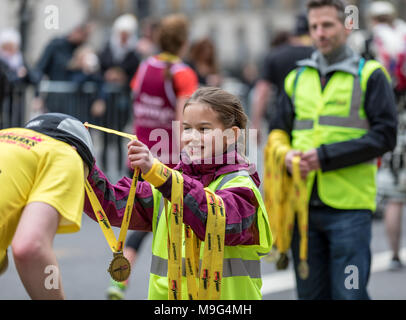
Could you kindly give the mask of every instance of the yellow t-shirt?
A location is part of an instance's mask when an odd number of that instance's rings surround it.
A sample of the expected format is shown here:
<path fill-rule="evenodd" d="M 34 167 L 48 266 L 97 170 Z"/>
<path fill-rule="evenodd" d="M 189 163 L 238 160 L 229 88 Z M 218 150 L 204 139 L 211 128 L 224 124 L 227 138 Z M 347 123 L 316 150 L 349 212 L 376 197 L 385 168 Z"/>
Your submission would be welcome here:
<path fill-rule="evenodd" d="M 83 162 L 80 156 L 69 144 L 31 130 L 22 128 L 0 129 L 0 254 L 4 252 L 11 243 L 24 207 L 31 202 L 41 202 L 49 204 L 59 212 L 61 218 L 57 233 L 68 233 L 80 231 L 84 200 L 84 171 Z"/>

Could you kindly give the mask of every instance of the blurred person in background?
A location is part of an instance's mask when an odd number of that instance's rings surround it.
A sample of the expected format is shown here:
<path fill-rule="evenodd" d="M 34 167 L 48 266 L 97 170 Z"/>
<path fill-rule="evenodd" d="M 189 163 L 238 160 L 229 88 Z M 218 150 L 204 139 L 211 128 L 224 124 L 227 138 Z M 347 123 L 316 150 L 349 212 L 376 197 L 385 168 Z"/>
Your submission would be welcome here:
<path fill-rule="evenodd" d="M 95 76 L 99 73 L 100 69 L 99 59 L 98 58 L 95 51 L 89 46 L 84 45 L 80 47 L 75 50 L 72 58 L 68 65 L 69 75 L 68 79 L 75 82 L 82 83 L 86 81 L 96 81 Z"/>
<path fill-rule="evenodd" d="M 125 14 L 118 17 L 114 22 L 109 42 L 108 42 L 103 50 L 99 55 L 101 70 L 106 81 L 112 83 L 117 83 L 121 85 L 128 85 L 135 73 L 140 63 L 140 58 L 136 51 L 137 43 L 137 30 L 138 26 L 137 19 L 132 14 Z"/>
<path fill-rule="evenodd" d="M 274 49 L 281 46 L 288 45 L 291 39 L 292 35 L 293 34 L 289 31 L 283 30 L 279 30 L 281 31 L 277 31 L 275 36 L 271 39 L 270 44 L 270 48 L 273 49 Z"/>
<path fill-rule="evenodd" d="M 48 80 L 53 81 L 70 81 L 70 71 L 68 66 L 73 56 L 74 51 L 88 40 L 91 32 L 92 26 L 90 23 L 83 23 L 73 28 L 67 35 L 61 37 L 57 37 L 51 40 L 42 53 L 33 71 L 35 84 L 39 85 L 44 76 L 47 76 Z M 61 102 L 57 95 L 53 94 L 46 97 L 46 103 L 45 110 L 52 111 L 57 111 L 58 106 Z M 36 93 L 37 97 L 33 101 L 33 109 L 37 112 L 44 112 L 44 103 L 41 97 L 38 96 L 38 89 Z"/>
<path fill-rule="evenodd" d="M 136 47 L 137 52 L 140 54 L 142 59 L 144 59 L 148 57 L 159 53 L 158 41 L 159 33 L 159 19 L 151 17 L 147 17 L 141 21 L 141 35 L 137 42 Z"/>
<path fill-rule="evenodd" d="M 285 153 L 283 170 L 292 173 L 292 164 L 295 157 L 300 157 L 299 168 L 301 178 L 306 181 L 308 214 L 308 221 L 305 232 L 308 243 L 306 261 L 301 252 L 298 222 L 294 225 L 291 245 L 299 299 L 340 299 L 357 300 L 370 299 L 367 288 L 371 267 L 372 214 L 376 207 L 376 158 L 395 148 L 397 123 L 396 105 L 389 78 L 381 63 L 373 60 L 366 61 L 347 46 L 347 38 L 352 31 L 346 24 L 346 3 L 342 0 L 308 0 L 307 5 L 310 34 L 316 48 L 310 59 L 298 61 L 299 68 L 292 70 L 285 79 L 284 89 L 278 100 L 276 115 L 271 124 L 274 134 L 281 134 L 288 142 L 282 146 L 290 150 Z M 348 286 L 348 266 L 353 266 L 357 276 L 357 287 Z"/>
<path fill-rule="evenodd" d="M 97 120 L 104 126 L 122 131 L 125 126 L 128 122 L 131 106 L 131 92 L 129 84 L 139 65 L 140 61 L 140 56 L 136 49 L 138 41 L 137 37 L 138 23 L 136 17 L 131 14 L 123 14 L 115 19 L 112 28 L 110 37 L 104 48 L 99 55 L 101 71 L 105 82 L 104 91 L 107 103 L 99 99 L 92 105 L 92 116 L 98 118 Z M 107 156 L 109 139 L 113 139 L 115 145 L 117 146 L 118 151 L 117 164 L 120 171 L 123 165 L 121 140 L 119 136 L 112 137 L 106 133 L 102 133 L 103 139 L 102 163 L 104 168 L 107 168 Z"/>
<path fill-rule="evenodd" d="M 28 74 L 28 71 L 22 54 L 20 49 L 21 41 L 21 37 L 18 31 L 14 29 L 11 28 L 0 31 L 0 61 L 2 69 L 7 75 L 9 81 L 14 82 L 22 80 L 26 78 Z"/>
<path fill-rule="evenodd" d="M 84 92 L 84 85 L 90 83 L 95 86 L 92 94 L 85 94 L 82 102 L 88 103 L 88 105 L 81 105 L 74 116 L 78 118 L 82 121 L 89 121 L 89 109 L 92 116 L 96 117 L 99 116 L 92 111 L 96 108 L 99 109 L 105 109 L 106 101 L 105 103 L 106 97 L 103 88 L 103 79 L 100 72 L 100 67 L 99 60 L 95 51 L 90 46 L 84 45 L 75 50 L 72 58 L 68 65 L 69 75 L 68 80 L 77 85 L 77 95 L 80 96 L 80 94 Z"/>
<path fill-rule="evenodd" d="M 392 252 L 392 256 L 389 266 L 389 270 L 394 271 L 402 269 L 403 264 L 399 256 L 401 236 L 402 216 L 403 211 L 406 200 L 406 168 L 405 163 L 406 139 L 406 23 L 402 20 L 397 18 L 396 9 L 390 2 L 384 1 L 376 1 L 371 4 L 368 12 L 371 26 L 370 36 L 364 41 L 364 56 L 369 56 L 374 57 L 384 65 L 391 78 L 397 104 L 398 120 L 397 146 L 394 151 L 384 155 L 382 159 L 382 164 L 378 172 L 377 180 L 378 184 L 378 193 L 382 198 L 384 202 L 384 210 L 383 215 L 385 226 L 390 248 Z"/>
<path fill-rule="evenodd" d="M 198 78 L 194 70 L 181 59 L 186 55 L 188 47 L 189 23 L 186 17 L 181 14 L 173 14 L 165 17 L 161 20 L 158 41 L 161 52 L 156 55 L 151 56 L 143 60 L 131 82 L 131 87 L 133 91 L 134 101 L 133 107 L 134 113 L 134 132 L 140 141 L 150 149 L 153 155 L 166 165 L 173 169 L 179 161 L 180 155 L 180 129 L 175 126 L 172 132 L 172 124 L 176 121 L 182 122 L 183 107 L 186 101 L 198 87 Z M 133 266 L 141 244 L 148 232 L 135 231 L 128 238 L 123 253 Z M 119 283 L 111 279 L 111 284 L 107 291 L 107 298 L 112 299 L 124 299 L 126 290 L 128 286 L 128 281 Z M 154 140 L 154 129 L 163 129 L 167 136 L 161 136 L 159 141 Z"/>
<path fill-rule="evenodd" d="M 159 41 L 160 53 L 143 60 L 131 82 L 131 86 L 134 97 L 134 134 L 154 152 L 160 151 L 153 147 L 158 143 L 150 135 L 154 129 L 164 129 L 168 134 L 169 141 L 161 142 L 160 159 L 167 165 L 173 167 L 179 160 L 179 150 L 172 150 L 172 142 L 173 140 L 179 149 L 179 132 L 173 138 L 172 121 L 181 121 L 184 102 L 198 88 L 198 79 L 195 71 L 182 60 L 188 49 L 189 23 L 185 16 L 178 14 L 174 14 L 163 18 L 160 26 Z M 173 157 L 171 151 L 176 152 Z"/>
<path fill-rule="evenodd" d="M 251 116 L 252 124 L 252 128 L 258 130 L 258 138 L 260 143 L 262 122 L 273 95 L 275 101 L 283 89 L 284 80 L 288 73 L 296 67 L 296 62 L 302 59 L 309 58 L 314 50 L 311 44 L 311 40 L 309 36 L 309 32 L 308 23 L 306 15 L 297 15 L 294 30 L 288 37 L 285 32 L 280 34 L 280 37 L 275 41 L 274 46 L 265 57 L 260 78 L 256 83 L 254 90 Z"/>
<path fill-rule="evenodd" d="M 200 39 L 191 44 L 188 56 L 187 62 L 194 70 L 197 74 L 200 86 L 206 86 L 219 87 L 221 84 L 221 77 L 219 69 L 218 64 L 215 45 L 213 41 L 209 38 L 205 37 L 205 38 Z"/>
<path fill-rule="evenodd" d="M 21 126 L 24 122 L 24 117 L 25 103 L 24 99 L 25 85 L 32 82 L 32 74 L 29 70 L 25 62 L 20 48 L 21 42 L 21 37 L 19 32 L 11 27 L 0 31 L 0 128 L 7 126 Z M 3 113 L 3 107 L 6 115 L 5 119 L 2 117 Z"/>

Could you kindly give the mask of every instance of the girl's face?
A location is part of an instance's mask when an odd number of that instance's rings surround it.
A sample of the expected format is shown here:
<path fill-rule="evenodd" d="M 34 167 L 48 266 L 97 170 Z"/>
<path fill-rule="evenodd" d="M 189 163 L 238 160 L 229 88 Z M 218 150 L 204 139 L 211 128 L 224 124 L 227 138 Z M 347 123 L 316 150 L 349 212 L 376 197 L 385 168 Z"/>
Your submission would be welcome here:
<path fill-rule="evenodd" d="M 222 122 L 219 120 L 218 113 L 205 103 L 195 102 L 187 106 L 184 111 L 183 118 L 183 123 L 182 142 L 186 152 L 192 161 L 203 159 L 210 159 L 214 156 L 222 155 L 226 150 L 228 139 L 224 132 L 225 128 Z"/>

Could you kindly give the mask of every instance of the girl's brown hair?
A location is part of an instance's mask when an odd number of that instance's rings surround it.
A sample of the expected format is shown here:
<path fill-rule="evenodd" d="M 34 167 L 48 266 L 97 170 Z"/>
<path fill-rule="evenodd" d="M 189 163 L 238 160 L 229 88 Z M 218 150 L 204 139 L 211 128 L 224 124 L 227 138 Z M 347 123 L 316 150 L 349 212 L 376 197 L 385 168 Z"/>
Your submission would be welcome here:
<path fill-rule="evenodd" d="M 216 87 L 202 87 L 195 91 L 194 93 L 186 102 L 183 110 L 190 105 L 194 103 L 201 103 L 205 104 L 214 110 L 218 114 L 218 118 L 227 130 L 235 126 L 242 130 L 242 133 L 236 142 L 235 140 L 235 149 L 245 160 L 248 164 L 249 160 L 245 156 L 247 149 L 247 130 L 246 130 L 248 118 L 244 111 L 242 104 L 236 96 L 221 89 Z"/>
<path fill-rule="evenodd" d="M 213 110 L 217 112 L 219 119 L 223 124 L 226 129 L 230 128 L 235 126 L 241 129 L 246 129 L 248 118 L 244 111 L 242 104 L 238 98 L 234 95 L 228 92 L 216 87 L 202 87 L 195 91 L 191 97 L 187 100 L 184 106 L 184 109 L 191 104 L 197 102 L 206 104 L 212 108 Z"/>

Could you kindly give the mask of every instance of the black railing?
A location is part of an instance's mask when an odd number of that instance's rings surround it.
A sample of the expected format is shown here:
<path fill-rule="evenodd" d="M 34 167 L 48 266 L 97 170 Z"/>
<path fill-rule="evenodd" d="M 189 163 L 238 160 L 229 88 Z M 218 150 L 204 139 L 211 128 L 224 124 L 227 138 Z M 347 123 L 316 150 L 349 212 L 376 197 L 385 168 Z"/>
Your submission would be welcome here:
<path fill-rule="evenodd" d="M 132 118 L 131 95 L 128 89 L 121 86 L 110 84 L 104 84 L 102 85 L 92 82 L 79 83 L 55 81 L 42 81 L 39 90 L 45 102 L 45 106 L 49 112 L 60 112 L 72 115 L 84 122 L 87 121 L 94 124 L 117 130 L 122 131 Z M 123 161 L 122 152 L 122 141 L 120 137 L 103 133 L 103 145 L 101 161 L 101 167 L 105 169 L 108 167 L 108 157 L 107 153 L 113 150 L 107 146 L 116 145 L 117 149 L 117 164 L 118 170 L 122 170 Z M 101 98 L 105 101 L 106 107 L 106 111 L 102 116 L 96 117 L 92 116 L 91 111 L 91 107 L 94 102 Z"/>
<path fill-rule="evenodd" d="M 23 125 L 25 121 L 25 110 L 26 103 L 25 99 L 26 85 L 22 84 L 8 84 L 2 86 L 0 94 L 0 129 L 11 127 L 19 127 Z"/>
<path fill-rule="evenodd" d="M 126 125 L 132 121 L 131 94 L 128 88 L 111 84 L 106 84 L 100 85 L 93 82 L 87 82 L 79 84 L 74 82 L 56 81 L 42 81 L 39 86 L 39 94 L 44 102 L 45 112 L 59 112 L 68 114 L 74 116 L 82 121 L 122 131 Z M 0 129 L 10 127 L 18 127 L 23 126 L 28 119 L 26 119 L 27 109 L 30 105 L 26 100 L 26 94 L 28 87 L 25 85 L 14 85 L 7 88 L 3 93 L 0 105 Z M 103 133 L 103 144 L 101 160 L 101 167 L 106 169 L 108 165 L 108 159 L 107 152 L 115 152 L 111 149 L 112 145 L 116 145 L 118 154 L 117 161 L 117 167 L 121 171 L 123 165 L 122 148 L 122 142 L 120 137 Z M 91 109 L 93 103 L 98 99 L 102 99 L 105 103 L 106 109 L 103 115 L 96 117 L 92 116 Z"/>

